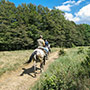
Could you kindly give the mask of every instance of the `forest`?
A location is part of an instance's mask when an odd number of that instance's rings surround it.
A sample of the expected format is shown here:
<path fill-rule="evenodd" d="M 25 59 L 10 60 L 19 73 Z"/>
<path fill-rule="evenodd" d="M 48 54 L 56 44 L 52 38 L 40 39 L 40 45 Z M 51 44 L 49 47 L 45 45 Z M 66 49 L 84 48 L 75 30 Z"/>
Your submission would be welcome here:
<path fill-rule="evenodd" d="M 65 19 L 64 14 L 65 14 L 64 12 L 59 10 L 55 8 L 51 9 L 51 10 L 47 7 L 45 7 L 41 5 L 35 6 L 37 5 L 30 4 L 32 3 L 28 4 L 22 3 L 23 4 L 19 5 L 16 7 L 14 3 L 8 1 L 2 0 L 0 0 L 0 51 L 6 51 L 26 49 L 32 49 L 37 47 L 37 39 L 39 38 L 40 34 L 43 35 L 44 39 L 47 39 L 51 45 L 51 47 L 64 47 L 68 48 L 78 46 L 90 46 L 90 25 L 86 24 L 76 24 L 75 22 L 71 21 Z"/>

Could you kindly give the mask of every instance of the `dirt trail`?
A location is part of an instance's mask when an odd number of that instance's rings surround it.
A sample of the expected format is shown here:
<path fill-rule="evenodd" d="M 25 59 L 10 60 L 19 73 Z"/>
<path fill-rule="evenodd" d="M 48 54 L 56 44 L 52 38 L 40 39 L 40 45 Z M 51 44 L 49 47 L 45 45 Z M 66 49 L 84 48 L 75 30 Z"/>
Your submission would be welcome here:
<path fill-rule="evenodd" d="M 31 64 L 25 65 L 21 68 L 20 68 L 15 72 L 10 73 L 12 74 L 3 75 L 2 79 L 1 77 L 0 80 L 0 90 L 29 90 L 30 86 L 31 88 L 33 84 L 34 86 L 34 83 L 40 78 L 41 72 L 40 74 L 38 69 L 37 71 L 38 73 L 35 79 L 33 76 L 34 75 L 33 72 L 33 66 L 32 68 L 33 64 L 34 63 L 29 63 Z M 49 55 L 49 60 L 46 61 L 46 65 L 44 67 L 44 71 L 47 69 L 49 64 L 51 64 L 51 62 L 53 62 L 57 57 L 58 59 L 58 51 L 56 52 L 54 52 Z"/>

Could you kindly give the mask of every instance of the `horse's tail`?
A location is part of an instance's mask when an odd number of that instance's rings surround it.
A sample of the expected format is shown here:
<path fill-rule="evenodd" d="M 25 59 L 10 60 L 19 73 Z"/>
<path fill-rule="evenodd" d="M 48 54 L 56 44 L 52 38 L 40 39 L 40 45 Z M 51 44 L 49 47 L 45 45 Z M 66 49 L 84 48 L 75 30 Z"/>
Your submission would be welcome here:
<path fill-rule="evenodd" d="M 26 62 L 27 64 L 31 62 L 33 57 L 36 55 L 37 51 L 36 51 L 32 53 L 28 61 Z"/>

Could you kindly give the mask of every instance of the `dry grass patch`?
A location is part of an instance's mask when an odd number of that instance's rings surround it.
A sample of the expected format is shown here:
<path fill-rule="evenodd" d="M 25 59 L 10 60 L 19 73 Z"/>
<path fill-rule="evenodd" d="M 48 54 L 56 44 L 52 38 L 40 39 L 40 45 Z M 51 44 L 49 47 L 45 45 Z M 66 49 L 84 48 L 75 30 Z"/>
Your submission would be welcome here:
<path fill-rule="evenodd" d="M 0 52 L 0 76 L 4 73 L 8 71 L 16 70 L 18 67 L 23 65 L 23 63 L 29 59 L 30 55 L 32 52 L 32 50 L 22 50 L 18 51 L 8 51 Z"/>

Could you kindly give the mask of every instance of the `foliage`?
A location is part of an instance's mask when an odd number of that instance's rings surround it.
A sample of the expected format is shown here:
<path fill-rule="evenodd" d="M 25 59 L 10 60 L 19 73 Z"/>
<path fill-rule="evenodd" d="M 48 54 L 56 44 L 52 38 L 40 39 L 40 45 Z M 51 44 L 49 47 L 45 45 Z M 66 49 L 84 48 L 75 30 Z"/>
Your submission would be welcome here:
<path fill-rule="evenodd" d="M 84 73 L 85 75 L 90 77 L 90 48 L 87 52 L 87 54 L 86 59 L 80 64 L 82 65 L 84 69 Z"/>
<path fill-rule="evenodd" d="M 78 49 L 76 47 L 75 49 L 73 48 L 74 49 L 69 50 L 71 49 L 66 50 L 69 52 L 65 52 L 67 53 L 63 56 L 60 56 L 60 58 L 54 61 L 56 62 L 52 63 L 47 71 L 48 72 L 45 72 L 42 76 L 40 81 L 36 83 L 36 85 L 31 89 L 34 90 L 87 90 L 87 89 L 89 90 L 90 88 L 90 80 L 89 76 L 88 78 L 89 74 L 90 73 L 86 72 L 87 68 L 86 69 L 82 66 L 82 62 L 84 62 L 84 66 L 87 67 L 87 65 L 85 63 L 86 57 L 84 56 L 87 56 L 86 52 L 78 55 L 77 53 Z M 90 72 L 89 68 L 88 69 Z M 83 49 L 85 49 L 84 47 Z"/>
<path fill-rule="evenodd" d="M 52 47 L 66 47 L 81 46 L 86 45 L 84 46 L 90 45 L 90 25 L 84 24 L 76 25 L 74 22 L 66 20 L 64 16 L 64 12 L 63 12 L 59 10 L 54 8 L 51 10 L 48 8 L 41 5 L 39 5 L 37 6 L 30 3 L 31 4 L 27 4 L 23 3 L 17 7 L 12 3 L 7 0 L 8 1 L 2 0 L 0 0 L 0 49 L 1 51 L 6 50 L 14 50 L 27 49 L 36 48 L 37 46 L 37 39 L 38 39 L 40 34 L 42 34 L 44 38 L 44 39 L 48 39 Z"/>
<path fill-rule="evenodd" d="M 77 51 L 78 54 L 83 53 L 84 53 L 84 51 L 82 47 L 80 48 L 78 48 L 78 53 Z"/>
<path fill-rule="evenodd" d="M 63 47 L 59 52 L 59 55 L 65 55 L 65 52 Z"/>

